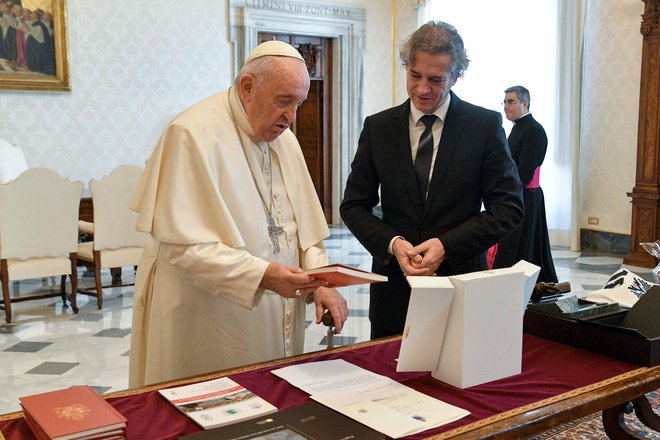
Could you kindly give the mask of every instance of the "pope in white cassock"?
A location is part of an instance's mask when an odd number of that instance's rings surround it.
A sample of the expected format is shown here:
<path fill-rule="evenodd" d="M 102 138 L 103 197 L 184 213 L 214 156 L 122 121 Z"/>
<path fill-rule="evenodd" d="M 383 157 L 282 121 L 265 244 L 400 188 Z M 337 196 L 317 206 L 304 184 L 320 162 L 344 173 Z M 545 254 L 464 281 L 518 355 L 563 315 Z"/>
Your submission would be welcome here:
<path fill-rule="evenodd" d="M 317 325 L 326 309 L 332 314 L 337 334 L 348 315 L 347 301 L 335 290 L 322 286 L 322 282 L 299 272 L 329 263 L 322 240 L 330 234 L 299 145 L 289 128 L 295 119 L 297 108 L 307 96 L 310 81 L 303 59 L 293 47 L 283 42 L 269 41 L 258 46 L 248 57 L 233 86 L 202 101 L 181 113 L 168 125 L 149 159 L 131 207 L 139 212 L 137 229 L 150 233 L 137 273 L 133 316 L 129 376 L 129 385 L 133 387 L 301 353 L 304 347 L 305 306 L 308 301 L 316 304 Z"/>

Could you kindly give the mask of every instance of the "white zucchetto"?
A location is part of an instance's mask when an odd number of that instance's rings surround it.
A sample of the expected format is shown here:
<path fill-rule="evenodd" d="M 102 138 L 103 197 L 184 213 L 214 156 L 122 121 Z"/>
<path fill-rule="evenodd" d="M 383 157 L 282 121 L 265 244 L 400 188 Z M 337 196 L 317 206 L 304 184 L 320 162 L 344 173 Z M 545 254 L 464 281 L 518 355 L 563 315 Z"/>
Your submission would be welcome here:
<path fill-rule="evenodd" d="M 272 40 L 264 42 L 255 47 L 245 60 L 245 64 L 246 64 L 255 59 L 265 56 L 280 56 L 296 58 L 304 62 L 303 58 L 295 48 L 289 44 L 281 41 Z"/>

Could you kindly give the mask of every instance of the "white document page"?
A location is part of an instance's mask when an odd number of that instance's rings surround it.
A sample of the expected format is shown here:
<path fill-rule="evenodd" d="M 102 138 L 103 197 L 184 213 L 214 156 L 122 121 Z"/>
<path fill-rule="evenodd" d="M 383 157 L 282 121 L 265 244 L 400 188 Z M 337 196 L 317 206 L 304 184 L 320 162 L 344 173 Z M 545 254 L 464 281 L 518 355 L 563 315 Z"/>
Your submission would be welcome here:
<path fill-rule="evenodd" d="M 398 438 L 446 424 L 468 415 L 469 411 L 453 406 L 412 389 L 389 378 L 369 371 L 342 360 L 331 360 L 288 366 L 271 372 L 286 380 L 293 385 L 311 394 L 311 398 L 343 414 L 393 438 Z"/>
<path fill-rule="evenodd" d="M 370 387 L 376 387 L 391 380 L 340 359 L 335 360 L 321 361 L 289 366 L 272 371 L 272 373 L 311 395 L 322 394 L 327 392 L 346 391 L 357 388 Z"/>

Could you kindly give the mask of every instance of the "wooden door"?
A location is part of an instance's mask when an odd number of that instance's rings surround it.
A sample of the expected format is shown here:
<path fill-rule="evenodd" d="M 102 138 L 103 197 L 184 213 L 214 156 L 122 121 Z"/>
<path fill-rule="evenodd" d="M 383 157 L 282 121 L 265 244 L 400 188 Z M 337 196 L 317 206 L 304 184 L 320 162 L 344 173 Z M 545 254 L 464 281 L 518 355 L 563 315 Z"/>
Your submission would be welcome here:
<path fill-rule="evenodd" d="M 328 38 L 285 34 L 264 33 L 259 32 L 259 43 L 274 39 L 287 42 L 297 49 L 305 59 L 310 77 L 310 88 L 307 99 L 302 104 L 298 111 L 296 121 L 292 128 L 301 146 L 304 157 L 327 221 L 331 224 L 332 218 L 332 142 L 331 131 L 332 123 L 331 119 L 332 111 L 332 39 Z"/>

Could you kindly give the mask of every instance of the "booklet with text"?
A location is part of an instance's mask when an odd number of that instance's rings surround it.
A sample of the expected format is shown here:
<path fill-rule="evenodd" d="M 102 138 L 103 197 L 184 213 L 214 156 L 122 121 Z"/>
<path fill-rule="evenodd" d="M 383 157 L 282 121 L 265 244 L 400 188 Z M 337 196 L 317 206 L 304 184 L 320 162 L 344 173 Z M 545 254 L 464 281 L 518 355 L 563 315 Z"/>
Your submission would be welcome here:
<path fill-rule="evenodd" d="M 277 408 L 268 402 L 227 377 L 221 378 L 183 386 L 159 390 L 159 393 L 204 429 L 214 428 L 276 412 Z"/>
<path fill-rule="evenodd" d="M 373 283 L 380 282 L 384 282 L 389 279 L 385 276 L 347 266 L 342 264 L 333 264 L 329 265 L 307 270 L 303 273 L 328 281 L 328 287 L 339 287 L 352 285 Z"/>

